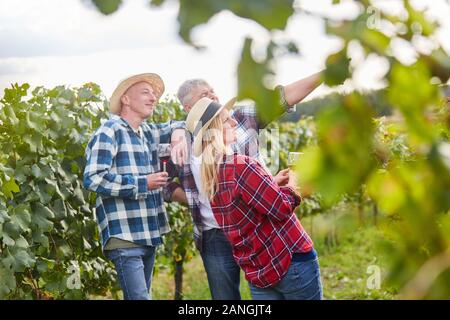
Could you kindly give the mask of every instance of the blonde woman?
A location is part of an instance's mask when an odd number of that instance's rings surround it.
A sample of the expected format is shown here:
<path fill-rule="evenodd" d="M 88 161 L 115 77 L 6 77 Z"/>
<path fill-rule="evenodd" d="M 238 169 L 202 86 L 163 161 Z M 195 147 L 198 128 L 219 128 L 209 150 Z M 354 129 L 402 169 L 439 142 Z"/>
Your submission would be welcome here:
<path fill-rule="evenodd" d="M 186 127 L 194 137 L 192 159 L 190 163 L 192 170 L 200 172 L 195 182 L 204 199 L 208 200 L 216 223 L 222 228 L 232 247 L 234 259 L 243 271 L 250 285 L 251 294 L 254 299 L 322 299 L 322 289 L 317 255 L 312 241 L 295 215 L 294 210 L 300 203 L 301 199 L 296 190 L 295 181 L 290 181 L 286 186 L 279 186 L 272 177 L 257 160 L 232 152 L 230 146 L 236 139 L 236 122 L 230 115 L 227 108 L 206 97 L 199 100 L 192 108 L 187 116 Z"/>

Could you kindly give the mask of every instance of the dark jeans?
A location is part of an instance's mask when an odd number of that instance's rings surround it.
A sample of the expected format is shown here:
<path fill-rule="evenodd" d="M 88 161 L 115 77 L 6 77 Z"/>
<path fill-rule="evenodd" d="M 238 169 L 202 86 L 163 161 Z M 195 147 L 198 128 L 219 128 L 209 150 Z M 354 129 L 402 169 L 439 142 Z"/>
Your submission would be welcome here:
<path fill-rule="evenodd" d="M 250 285 L 250 289 L 253 299 L 258 300 L 322 300 L 322 286 L 320 276 L 320 270 L 317 257 L 313 259 L 308 261 L 292 261 L 287 273 L 274 287 L 266 288 L 259 288 L 251 284 Z"/>
<path fill-rule="evenodd" d="M 221 229 L 210 229 L 212 230 L 203 231 L 203 237 L 202 242 L 203 249 L 201 254 L 203 262 L 207 275 L 211 295 L 213 300 L 240 300 L 241 297 L 239 289 L 240 283 L 240 269 L 234 259 L 232 252 L 232 248 L 227 238 Z"/>
<path fill-rule="evenodd" d="M 152 246 L 144 246 L 146 247 L 116 249 L 105 251 L 105 253 L 110 260 L 114 263 L 118 276 L 120 285 L 124 295 L 124 300 L 147 300 L 151 299 L 151 284 L 156 248 Z"/>

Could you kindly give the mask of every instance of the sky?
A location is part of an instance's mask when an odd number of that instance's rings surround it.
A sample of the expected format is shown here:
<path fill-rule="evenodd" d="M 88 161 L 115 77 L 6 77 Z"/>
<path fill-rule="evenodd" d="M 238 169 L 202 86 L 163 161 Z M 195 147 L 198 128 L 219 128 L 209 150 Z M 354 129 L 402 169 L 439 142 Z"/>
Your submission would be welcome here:
<path fill-rule="evenodd" d="M 237 94 L 236 70 L 244 38 L 249 35 L 255 39 L 255 52 L 269 41 L 269 33 L 255 22 L 240 18 L 227 11 L 217 14 L 206 25 L 195 27 L 191 37 L 196 43 L 206 46 L 205 50 L 199 51 L 184 43 L 178 35 L 177 14 L 179 2 L 168 0 L 161 8 L 149 7 L 149 0 L 125 0 L 120 10 L 109 16 L 101 15 L 88 0 L 0 0 L 0 93 L 12 83 L 30 83 L 33 87 L 41 85 L 48 87 L 59 85 L 80 86 L 88 81 L 98 83 L 107 97 L 111 94 L 118 82 L 129 75 L 146 72 L 157 72 L 164 80 L 166 87 L 165 95 L 174 95 L 182 81 L 191 78 L 205 78 L 214 88 L 223 102 Z M 325 34 L 323 22 L 319 18 L 297 11 L 289 20 L 286 30 L 274 32 L 278 39 L 293 37 L 301 52 L 300 56 L 285 56 L 274 65 L 276 83 L 286 84 L 322 70 L 327 56 L 341 47 L 340 41 Z M 353 51 L 356 70 L 353 81 L 345 84 L 343 90 L 353 87 L 360 89 L 378 88 L 383 85 L 380 81 L 387 69 L 385 63 L 377 57 L 362 58 L 356 45 Z M 331 0 L 300 0 L 295 3 L 295 8 L 302 8 L 314 13 L 336 18 L 351 18 L 358 14 L 357 6 L 351 1 L 343 0 L 340 6 L 331 6 Z M 450 53 L 450 9 L 444 5 L 447 0 L 418 0 L 413 2 L 418 8 L 427 8 L 427 14 L 441 21 L 443 25 L 438 34 L 438 39 Z M 411 51 L 404 44 L 400 43 L 393 48 L 405 62 L 412 61 Z M 379 0 L 377 6 L 392 11 L 398 10 L 394 0 Z M 331 90 L 322 85 L 309 98 L 327 94 Z"/>

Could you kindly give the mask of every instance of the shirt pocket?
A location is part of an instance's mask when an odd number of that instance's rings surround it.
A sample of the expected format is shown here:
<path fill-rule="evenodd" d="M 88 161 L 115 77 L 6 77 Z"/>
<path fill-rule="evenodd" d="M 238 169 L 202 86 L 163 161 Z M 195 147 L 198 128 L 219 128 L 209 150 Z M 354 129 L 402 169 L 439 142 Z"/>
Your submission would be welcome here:
<path fill-rule="evenodd" d="M 142 147 L 144 152 L 147 156 L 147 164 L 152 168 L 149 168 L 150 172 L 156 172 L 160 171 L 158 157 L 158 143 L 155 141 L 153 132 L 147 132 L 143 137 L 142 141 L 143 143 Z"/>

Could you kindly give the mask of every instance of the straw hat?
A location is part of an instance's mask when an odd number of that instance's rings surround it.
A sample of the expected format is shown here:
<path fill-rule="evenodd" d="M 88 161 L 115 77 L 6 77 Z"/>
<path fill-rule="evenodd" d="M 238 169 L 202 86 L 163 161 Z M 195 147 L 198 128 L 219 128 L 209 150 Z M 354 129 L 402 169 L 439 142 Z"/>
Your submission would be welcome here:
<path fill-rule="evenodd" d="M 186 121 L 186 127 L 193 136 L 194 137 L 193 148 L 194 156 L 199 157 L 202 152 L 202 145 L 203 137 L 205 130 L 209 125 L 215 117 L 219 115 L 223 108 L 230 110 L 234 105 L 236 101 L 236 97 L 228 101 L 224 106 L 206 97 L 203 97 L 195 103 L 189 112 Z"/>
<path fill-rule="evenodd" d="M 109 105 L 109 109 L 111 113 L 119 114 L 121 109 L 121 98 L 128 89 L 135 84 L 141 82 L 146 82 L 151 85 L 158 100 L 159 100 L 165 89 L 164 84 L 160 76 L 154 73 L 145 73 L 131 76 L 121 81 L 114 91 L 110 99 Z"/>

